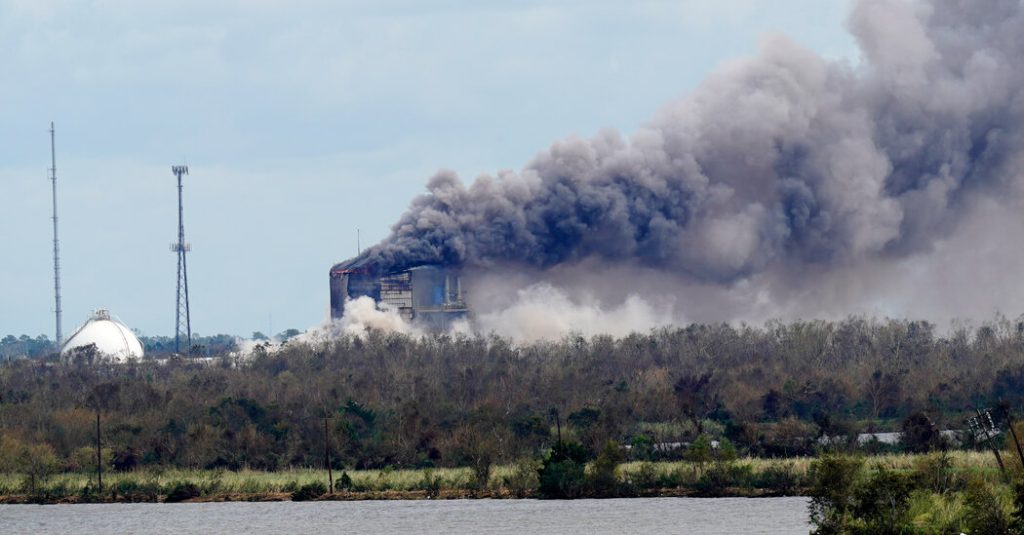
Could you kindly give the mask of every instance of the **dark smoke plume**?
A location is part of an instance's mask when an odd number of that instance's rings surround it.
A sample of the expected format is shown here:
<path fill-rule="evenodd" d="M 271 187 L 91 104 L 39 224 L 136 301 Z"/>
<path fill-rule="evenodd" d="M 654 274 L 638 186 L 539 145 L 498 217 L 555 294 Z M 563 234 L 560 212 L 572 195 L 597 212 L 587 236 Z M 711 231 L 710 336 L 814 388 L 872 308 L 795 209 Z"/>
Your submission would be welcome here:
<path fill-rule="evenodd" d="M 914 3 L 898 0 L 862 0 L 855 3 L 848 24 L 863 53 L 859 65 L 826 60 L 782 37 L 769 38 L 758 56 L 725 66 L 685 97 L 667 106 L 629 139 L 607 130 L 590 139 L 572 138 L 555 143 L 520 171 L 480 177 L 467 188 L 452 172 L 437 173 L 383 242 L 365 252 L 363 258 L 387 270 L 427 263 L 476 267 L 516 264 L 543 270 L 587 260 L 609 265 L 630 264 L 709 282 L 729 283 L 781 265 L 845 266 L 867 258 L 900 257 L 928 249 L 955 226 L 969 197 L 1019 195 L 1017 166 L 1021 164 L 1024 105 L 1024 10 L 1019 0 L 938 0 Z"/>

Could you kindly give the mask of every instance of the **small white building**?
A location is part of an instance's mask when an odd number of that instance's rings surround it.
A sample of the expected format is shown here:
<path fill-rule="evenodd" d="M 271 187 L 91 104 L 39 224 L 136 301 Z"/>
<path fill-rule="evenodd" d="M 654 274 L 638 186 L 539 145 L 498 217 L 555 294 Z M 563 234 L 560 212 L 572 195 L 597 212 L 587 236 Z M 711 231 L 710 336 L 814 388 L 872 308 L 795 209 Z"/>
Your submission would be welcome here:
<path fill-rule="evenodd" d="M 140 360 L 143 355 L 143 348 L 141 343 L 128 327 L 113 317 L 108 310 L 100 309 L 95 311 L 93 315 L 66 340 L 61 349 L 61 356 L 65 357 L 72 353 L 75 349 L 95 345 L 100 356 L 113 362 L 124 363 L 131 359 Z"/>

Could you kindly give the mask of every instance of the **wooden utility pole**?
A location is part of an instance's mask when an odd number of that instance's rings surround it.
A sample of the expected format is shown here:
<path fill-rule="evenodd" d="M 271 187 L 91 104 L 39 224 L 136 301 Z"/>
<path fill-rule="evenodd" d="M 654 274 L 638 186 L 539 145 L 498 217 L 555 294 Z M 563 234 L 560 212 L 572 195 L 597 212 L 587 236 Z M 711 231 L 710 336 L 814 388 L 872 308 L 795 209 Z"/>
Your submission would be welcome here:
<path fill-rule="evenodd" d="M 561 450 L 562 444 L 562 435 L 560 421 L 560 415 L 557 409 L 553 411 L 556 421 L 557 436 L 558 442 L 558 446 Z"/>
<path fill-rule="evenodd" d="M 325 455 L 325 464 L 328 474 L 328 494 L 333 494 L 334 487 L 333 482 L 333 476 L 331 464 L 329 435 L 328 426 L 328 421 L 329 417 L 325 414 L 324 419 L 324 433 Z"/>
<path fill-rule="evenodd" d="M 984 423 L 987 415 L 991 423 L 991 414 L 987 412 L 984 416 L 980 410 L 976 409 L 977 416 L 981 431 L 983 432 L 989 446 L 992 450 L 999 466 L 1004 479 L 1009 484 L 1009 479 L 1003 461 L 999 452 L 993 441 L 989 432 L 989 426 Z"/>
<path fill-rule="evenodd" d="M 1007 407 L 1006 417 L 1008 428 L 1017 450 L 1020 459 L 1023 467 L 1024 467 L 1024 452 L 1014 428 L 1014 424 L 1010 410 Z"/>
<path fill-rule="evenodd" d="M 99 492 L 102 492 L 103 485 L 102 480 L 102 453 L 101 446 L 100 423 L 100 412 L 97 408 L 96 415 L 96 450 L 97 472 L 97 479 Z"/>

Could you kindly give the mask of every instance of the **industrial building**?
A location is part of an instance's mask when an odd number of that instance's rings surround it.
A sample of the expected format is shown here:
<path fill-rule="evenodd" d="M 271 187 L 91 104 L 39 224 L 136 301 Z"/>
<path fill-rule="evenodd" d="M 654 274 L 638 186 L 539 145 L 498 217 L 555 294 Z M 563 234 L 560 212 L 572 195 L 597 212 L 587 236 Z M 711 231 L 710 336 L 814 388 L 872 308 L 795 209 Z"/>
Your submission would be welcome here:
<path fill-rule="evenodd" d="M 405 319 L 429 330 L 442 331 L 448 329 L 454 321 L 468 317 L 468 312 L 460 274 L 456 269 L 433 265 L 422 265 L 391 272 L 383 272 L 374 265 L 362 258 L 357 258 L 333 266 L 330 272 L 330 298 L 332 318 L 338 319 L 343 316 L 345 304 L 348 300 L 366 296 L 383 305 L 395 309 Z"/>

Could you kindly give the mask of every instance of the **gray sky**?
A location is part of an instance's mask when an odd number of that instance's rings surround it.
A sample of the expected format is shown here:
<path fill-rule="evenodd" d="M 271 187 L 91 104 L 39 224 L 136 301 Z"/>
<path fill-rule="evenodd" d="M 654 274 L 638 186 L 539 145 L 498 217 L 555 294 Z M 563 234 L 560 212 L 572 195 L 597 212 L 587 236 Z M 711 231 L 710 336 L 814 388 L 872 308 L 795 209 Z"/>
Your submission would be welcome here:
<path fill-rule="evenodd" d="M 186 163 L 185 214 L 194 331 L 203 334 L 302 329 L 321 322 L 327 314 L 327 272 L 332 263 L 355 255 L 357 227 L 365 245 L 379 241 L 436 169 L 451 168 L 467 181 L 480 173 L 520 167 L 539 150 L 570 134 L 589 136 L 606 126 L 630 133 L 670 99 L 683 95 L 722 62 L 752 54 L 767 33 L 784 33 L 826 57 L 857 59 L 855 45 L 842 26 L 848 3 L 842 0 L 737 0 L 504 2 L 420 1 L 258 1 L 0 0 L 0 178 L 4 202 L 0 217 L 0 334 L 53 334 L 48 124 L 56 121 L 65 333 L 86 319 L 92 309 L 104 307 L 147 335 L 172 335 L 174 326 L 175 258 L 167 247 L 176 237 L 176 196 L 171 164 Z"/>

